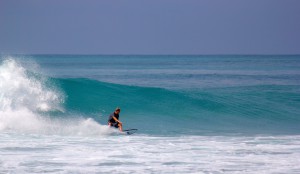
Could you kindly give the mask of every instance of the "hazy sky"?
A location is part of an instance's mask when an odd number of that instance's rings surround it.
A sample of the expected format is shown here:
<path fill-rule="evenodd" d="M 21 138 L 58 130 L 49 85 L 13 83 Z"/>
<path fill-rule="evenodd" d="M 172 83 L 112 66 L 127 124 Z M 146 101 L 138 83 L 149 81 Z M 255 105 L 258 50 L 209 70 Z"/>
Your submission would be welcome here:
<path fill-rule="evenodd" d="M 300 0 L 0 0 L 0 53 L 9 54 L 17 53 L 38 54 L 161 54 L 300 54 Z"/>

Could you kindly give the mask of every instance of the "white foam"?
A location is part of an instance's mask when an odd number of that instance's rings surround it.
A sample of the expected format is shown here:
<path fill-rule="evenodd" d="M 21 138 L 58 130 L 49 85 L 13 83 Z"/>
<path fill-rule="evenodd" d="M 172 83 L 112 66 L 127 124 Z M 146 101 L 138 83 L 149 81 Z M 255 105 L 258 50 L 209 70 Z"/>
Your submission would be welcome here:
<path fill-rule="evenodd" d="M 33 76 L 29 77 L 28 73 L 18 62 L 11 58 L 7 58 L 9 59 L 4 60 L 0 67 L 0 111 L 11 110 L 17 110 L 25 108 L 32 111 L 44 111 L 57 110 L 61 109 L 60 104 L 63 100 L 63 96 L 59 96 L 55 90 L 46 88 L 44 84 L 44 80 Z"/>
<path fill-rule="evenodd" d="M 29 73 L 22 65 L 12 57 L 8 57 L 0 64 L 0 131 L 10 131 L 22 133 L 52 134 L 75 135 L 101 135 L 113 132 L 105 126 L 99 124 L 91 119 L 85 119 L 76 117 L 72 117 L 72 119 L 68 119 L 64 118 L 56 119 L 41 115 L 40 112 L 56 111 L 65 112 L 62 106 L 64 101 L 64 95 L 54 86 L 47 86 L 45 82 L 48 80 L 33 70 Z"/>
<path fill-rule="evenodd" d="M 138 135 L 128 136 L 81 137 L 45 136 L 24 136 L 0 133 L 0 173 L 47 173 L 51 172 L 56 173 L 205 173 L 220 174 L 218 173 L 238 174 L 242 173 L 249 174 L 255 173 L 259 174 L 272 173 L 288 173 L 295 174 L 300 172 L 300 136 L 251 136 L 245 137 L 223 136 L 191 136 L 169 137 L 154 137 Z"/>

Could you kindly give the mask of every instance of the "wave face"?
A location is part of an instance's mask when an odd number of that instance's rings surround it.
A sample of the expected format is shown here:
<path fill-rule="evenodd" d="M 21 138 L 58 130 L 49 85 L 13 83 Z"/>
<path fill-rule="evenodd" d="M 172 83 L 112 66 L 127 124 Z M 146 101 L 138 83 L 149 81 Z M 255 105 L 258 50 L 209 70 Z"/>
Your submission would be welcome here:
<path fill-rule="evenodd" d="M 120 106 L 122 110 L 120 117 L 126 128 L 138 128 L 140 133 L 153 134 L 200 134 L 209 133 L 213 134 L 232 133 L 269 134 L 269 133 L 300 134 L 300 90 L 297 85 L 263 85 L 224 87 L 196 89 L 171 89 L 155 87 L 147 87 L 124 85 L 99 81 L 87 78 L 51 77 L 44 75 L 37 69 L 28 68 L 18 61 L 12 58 L 7 58 L 1 62 L 0 71 L 0 131 L 10 131 L 51 134 L 84 135 L 101 135 L 113 133 L 106 127 L 107 117 L 116 106 Z"/>
<path fill-rule="evenodd" d="M 131 127 L 136 127 L 148 132 L 163 133 L 180 131 L 194 133 L 208 132 L 255 133 L 279 132 L 286 133 L 299 133 L 299 109 L 300 94 L 299 88 L 292 86 L 287 86 L 273 87 L 267 86 L 239 87 L 220 89 L 210 89 L 198 91 L 171 91 L 166 89 L 129 86 L 107 83 L 86 79 L 55 79 L 68 97 L 65 103 L 65 108 L 70 111 L 80 112 L 84 115 L 91 116 L 96 120 L 102 122 L 106 122 L 107 115 L 113 110 L 115 106 L 120 106 L 122 110 L 121 118 Z"/>

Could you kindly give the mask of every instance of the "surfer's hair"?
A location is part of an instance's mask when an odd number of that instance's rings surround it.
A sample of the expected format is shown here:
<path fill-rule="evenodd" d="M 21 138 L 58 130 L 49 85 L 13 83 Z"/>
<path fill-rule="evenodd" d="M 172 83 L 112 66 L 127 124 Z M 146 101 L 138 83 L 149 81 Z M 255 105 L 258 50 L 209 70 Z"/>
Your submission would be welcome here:
<path fill-rule="evenodd" d="M 120 107 L 118 107 L 114 110 L 116 111 L 120 111 L 121 110 Z"/>

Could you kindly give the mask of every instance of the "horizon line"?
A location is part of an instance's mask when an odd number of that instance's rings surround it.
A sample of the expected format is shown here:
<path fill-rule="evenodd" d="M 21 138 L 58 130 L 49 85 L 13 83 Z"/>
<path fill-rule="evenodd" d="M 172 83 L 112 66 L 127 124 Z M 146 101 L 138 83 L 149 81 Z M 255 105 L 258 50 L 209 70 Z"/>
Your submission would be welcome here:
<path fill-rule="evenodd" d="M 1 56 L 5 55 L 9 56 L 10 55 L 22 55 L 41 56 L 52 55 L 59 56 L 100 56 L 300 56 L 300 53 L 296 54 L 81 54 L 63 53 L 0 53 Z"/>

